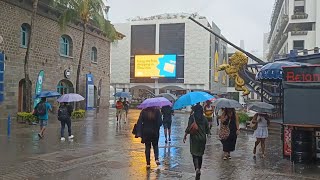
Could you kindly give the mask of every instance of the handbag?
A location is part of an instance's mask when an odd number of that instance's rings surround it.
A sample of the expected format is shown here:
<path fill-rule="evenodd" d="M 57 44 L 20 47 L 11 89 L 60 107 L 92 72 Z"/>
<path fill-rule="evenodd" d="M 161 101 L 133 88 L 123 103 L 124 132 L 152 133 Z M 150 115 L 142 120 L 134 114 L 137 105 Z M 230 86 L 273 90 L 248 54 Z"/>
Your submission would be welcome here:
<path fill-rule="evenodd" d="M 258 126 L 258 123 L 257 122 L 253 122 L 254 120 L 257 121 L 257 118 L 259 118 L 255 115 L 250 122 L 249 127 L 253 129 L 254 130 L 256 130 Z"/>
<path fill-rule="evenodd" d="M 190 134 L 193 135 L 197 133 L 199 128 L 195 120 L 194 114 L 193 116 L 192 114 L 193 119 L 193 123 L 190 125 L 189 130 Z"/>
<path fill-rule="evenodd" d="M 228 138 L 230 134 L 229 123 L 230 125 L 230 119 L 228 125 L 223 125 L 222 123 L 220 129 L 219 134 L 219 138 L 222 140 L 224 140 Z"/>

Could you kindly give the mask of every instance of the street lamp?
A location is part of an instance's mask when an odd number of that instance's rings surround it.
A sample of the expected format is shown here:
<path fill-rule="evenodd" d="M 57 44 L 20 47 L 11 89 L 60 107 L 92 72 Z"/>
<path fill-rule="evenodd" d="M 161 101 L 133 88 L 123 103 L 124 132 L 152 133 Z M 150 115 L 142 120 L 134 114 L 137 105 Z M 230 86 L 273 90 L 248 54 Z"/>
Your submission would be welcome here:
<path fill-rule="evenodd" d="M 159 87 L 158 83 L 159 77 L 151 77 L 151 79 L 154 79 L 154 84 L 155 94 L 156 96 L 159 95 Z"/>

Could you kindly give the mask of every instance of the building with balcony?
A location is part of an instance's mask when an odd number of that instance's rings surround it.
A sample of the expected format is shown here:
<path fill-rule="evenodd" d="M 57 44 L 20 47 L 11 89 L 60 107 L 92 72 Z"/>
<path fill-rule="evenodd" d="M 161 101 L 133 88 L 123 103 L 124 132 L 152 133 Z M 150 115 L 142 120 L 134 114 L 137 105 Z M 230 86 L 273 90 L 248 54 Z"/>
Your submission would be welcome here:
<path fill-rule="evenodd" d="M 303 51 L 310 50 L 320 46 L 320 0 L 276 0 L 275 3 L 273 12 L 271 17 L 270 30 L 267 40 L 267 44 L 269 45 L 268 52 L 266 57 L 268 61 L 272 61 L 279 55 L 284 55 L 288 54 L 292 50 Z"/>
<path fill-rule="evenodd" d="M 130 91 L 134 97 L 147 97 L 154 94 L 169 92 L 178 96 L 189 91 L 198 90 L 203 90 L 212 92 L 217 94 L 226 92 L 228 80 L 225 72 L 218 72 L 217 69 L 220 64 L 227 63 L 227 44 L 197 24 L 188 19 L 189 14 L 165 14 L 142 18 L 140 17 L 132 19 L 125 23 L 115 24 L 115 27 L 126 36 L 123 40 L 113 44 L 111 48 L 111 84 L 115 91 Z M 172 66 L 175 71 L 175 75 L 168 77 L 158 76 L 160 77 L 154 77 L 144 74 L 141 78 L 136 69 L 142 67 L 150 73 L 150 69 L 163 71 L 158 66 L 153 68 L 145 64 L 143 66 L 137 56 L 149 58 L 156 55 L 174 55 L 176 59 Z M 216 32 L 217 34 L 221 35 L 221 30 L 213 23 L 209 23 L 205 17 L 194 15 L 193 17 L 202 24 Z M 139 70 L 140 74 L 144 73 Z"/>

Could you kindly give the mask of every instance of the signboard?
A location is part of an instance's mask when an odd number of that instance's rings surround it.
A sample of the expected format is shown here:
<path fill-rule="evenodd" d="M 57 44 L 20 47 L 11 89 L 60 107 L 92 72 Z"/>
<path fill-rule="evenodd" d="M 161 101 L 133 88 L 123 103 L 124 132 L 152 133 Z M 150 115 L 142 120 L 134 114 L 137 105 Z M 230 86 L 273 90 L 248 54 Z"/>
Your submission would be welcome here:
<path fill-rule="evenodd" d="M 176 77 L 176 55 L 136 55 L 135 58 L 135 77 L 163 77 L 172 78 Z"/>
<path fill-rule="evenodd" d="M 0 54 L 0 103 L 4 101 L 4 79 L 5 63 L 5 55 L 1 53 Z"/>
<path fill-rule="evenodd" d="M 320 82 L 320 66 L 308 66 L 304 67 L 284 67 L 283 69 L 284 77 L 284 81 L 289 82 Z"/>
<path fill-rule="evenodd" d="M 86 74 L 86 109 L 88 110 L 92 110 L 94 107 L 94 79 L 92 74 Z"/>
<path fill-rule="evenodd" d="M 320 118 L 320 113 L 319 109 L 320 103 L 320 66 L 310 66 L 302 67 L 283 67 L 284 78 L 283 82 L 284 94 L 284 123 L 287 124 L 312 125 L 320 125 L 319 116 Z"/>
<path fill-rule="evenodd" d="M 45 71 L 41 70 L 38 75 L 38 77 L 36 83 L 35 91 L 35 95 L 40 94 L 42 90 L 44 77 L 44 72 Z M 38 103 L 39 103 L 41 99 L 39 98 L 38 98 L 34 100 L 34 109 Z"/>

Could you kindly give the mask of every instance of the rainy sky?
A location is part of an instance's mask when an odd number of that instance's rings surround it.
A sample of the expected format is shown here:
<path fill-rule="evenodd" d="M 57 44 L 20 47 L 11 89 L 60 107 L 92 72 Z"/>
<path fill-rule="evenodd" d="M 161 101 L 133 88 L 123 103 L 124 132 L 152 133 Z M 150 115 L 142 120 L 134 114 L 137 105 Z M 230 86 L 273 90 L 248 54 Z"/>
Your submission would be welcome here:
<path fill-rule="evenodd" d="M 263 33 L 268 31 L 270 29 L 269 24 L 274 2 L 274 0 L 108 0 L 108 3 L 111 7 L 109 14 L 109 17 L 112 23 L 126 22 L 126 19 L 132 18 L 137 16 L 146 17 L 159 14 L 168 13 L 177 13 L 181 12 L 192 13 L 196 12 L 200 15 L 207 17 L 209 21 L 214 21 L 222 31 L 223 35 L 229 40 L 238 45 L 241 39 L 245 41 L 245 49 L 248 51 L 254 51 L 258 56 L 262 56 L 263 46 Z"/>

